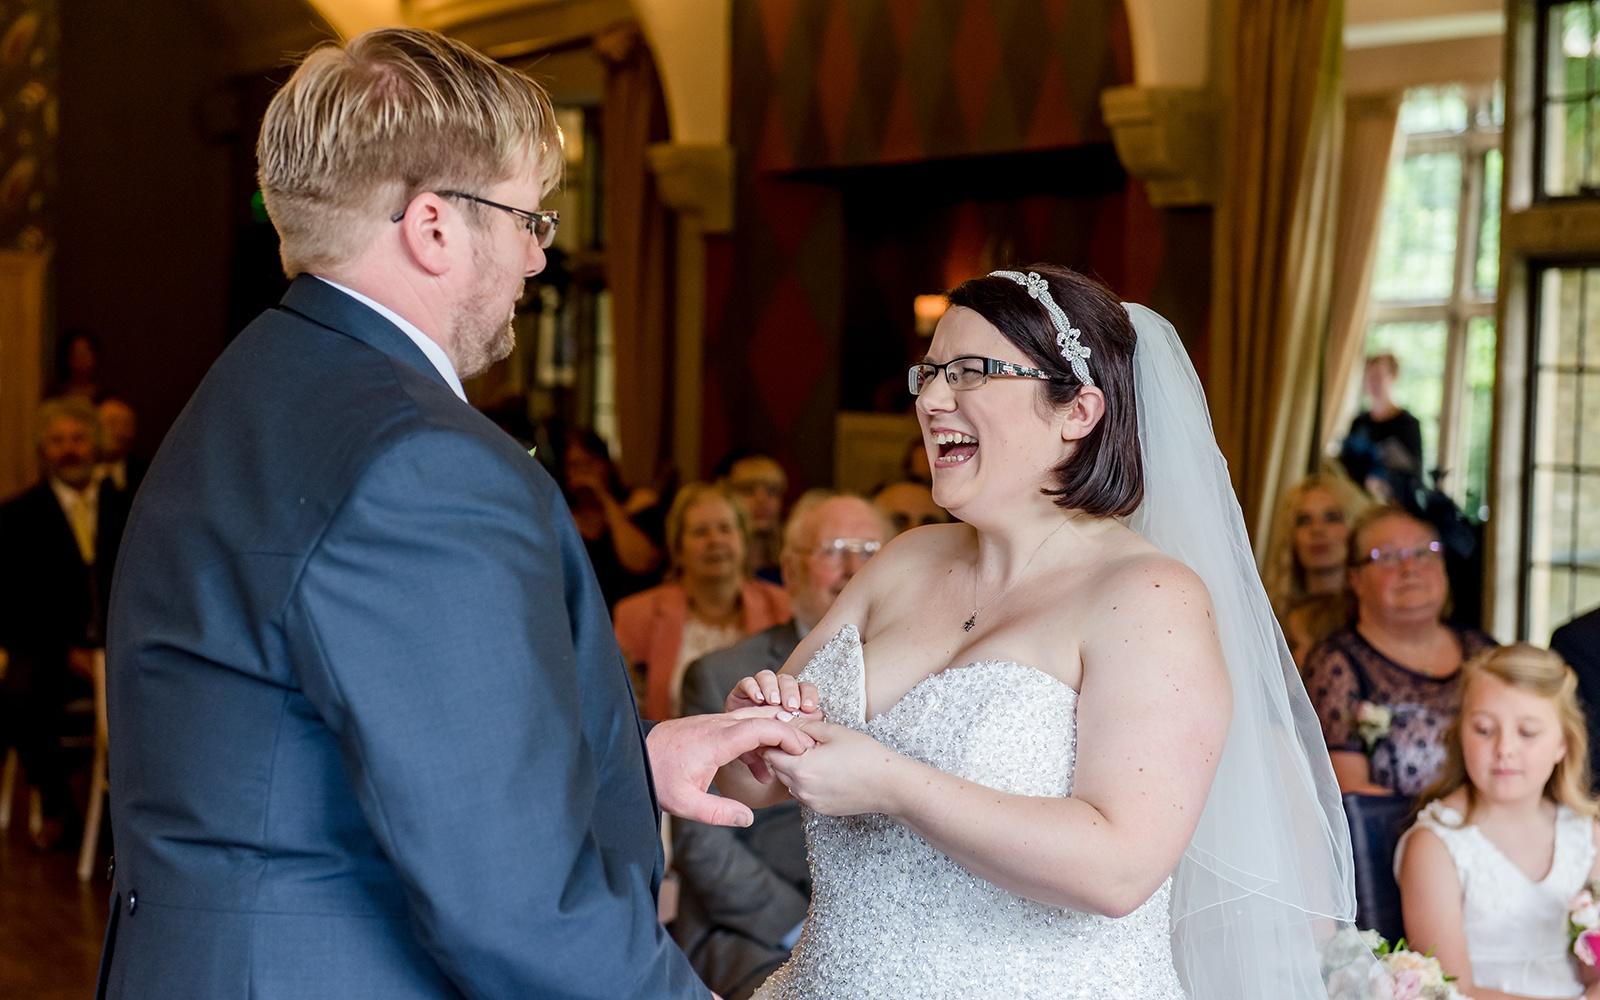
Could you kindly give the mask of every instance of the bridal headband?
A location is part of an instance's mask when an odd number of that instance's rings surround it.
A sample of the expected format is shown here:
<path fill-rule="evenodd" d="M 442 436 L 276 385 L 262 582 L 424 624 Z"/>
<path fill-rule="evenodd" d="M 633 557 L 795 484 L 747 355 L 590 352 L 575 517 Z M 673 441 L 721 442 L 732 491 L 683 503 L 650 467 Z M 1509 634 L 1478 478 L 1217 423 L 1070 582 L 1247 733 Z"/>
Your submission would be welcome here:
<path fill-rule="evenodd" d="M 1025 274 L 1015 271 L 997 270 L 990 272 L 989 276 L 1007 278 L 1025 287 L 1029 296 L 1039 301 L 1044 305 L 1057 332 L 1056 341 L 1061 355 L 1069 364 L 1074 375 L 1081 384 L 1091 386 L 1095 384 L 1090 375 L 1087 360 L 1091 355 L 1091 350 L 1080 342 L 1081 331 L 1072 326 L 1066 315 L 1052 297 L 1046 280 L 1037 273 L 1030 271 Z"/>

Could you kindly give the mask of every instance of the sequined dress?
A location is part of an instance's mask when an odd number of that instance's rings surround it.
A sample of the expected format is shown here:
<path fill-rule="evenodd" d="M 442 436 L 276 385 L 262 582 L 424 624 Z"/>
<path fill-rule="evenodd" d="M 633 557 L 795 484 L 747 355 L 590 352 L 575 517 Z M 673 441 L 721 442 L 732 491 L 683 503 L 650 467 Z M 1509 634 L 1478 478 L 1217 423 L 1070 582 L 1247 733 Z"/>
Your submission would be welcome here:
<path fill-rule="evenodd" d="M 1118 919 L 1040 904 L 1008 892 L 966 870 L 906 827 L 880 814 L 833 818 L 804 810 L 813 893 L 804 931 L 790 959 L 756 993 L 753 1000 L 845 1000 L 852 998 L 1060 1000 L 1181 1000 L 1185 995 L 1173 966 L 1169 922 L 1170 880 L 1132 914 Z M 858 631 L 848 624 L 813 657 L 800 676 L 815 684 L 828 719 L 867 733 L 889 748 L 966 779 L 1013 794 L 1064 797 L 1071 794 L 1076 751 L 1076 692 L 1053 677 L 1013 661 L 984 661 L 945 670 L 922 680 L 884 714 L 866 720 L 864 660 Z"/>

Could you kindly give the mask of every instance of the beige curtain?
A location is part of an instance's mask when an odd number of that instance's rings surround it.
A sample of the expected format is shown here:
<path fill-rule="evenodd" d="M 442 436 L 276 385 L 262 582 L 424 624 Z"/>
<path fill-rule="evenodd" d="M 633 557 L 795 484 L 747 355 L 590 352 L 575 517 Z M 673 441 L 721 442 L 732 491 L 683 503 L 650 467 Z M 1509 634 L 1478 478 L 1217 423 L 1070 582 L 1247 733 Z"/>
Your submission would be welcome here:
<path fill-rule="evenodd" d="M 1266 551 L 1274 504 L 1283 490 L 1307 471 L 1316 419 L 1319 361 L 1328 322 L 1341 123 L 1342 0 L 1239 0 L 1233 52 L 1225 83 L 1227 127 L 1223 179 L 1216 218 L 1215 288 L 1210 359 L 1210 399 L 1219 443 L 1228 461 L 1258 558 Z"/>
<path fill-rule="evenodd" d="M 621 472 L 631 486 L 652 482 L 667 454 L 672 417 L 670 406 L 670 220 L 660 201 L 646 155 L 647 147 L 668 137 L 664 99 L 649 50 L 636 25 L 623 23 L 594 37 L 594 50 L 607 67 L 601 130 L 607 278 L 610 295 Z"/>
<path fill-rule="evenodd" d="M 1343 410 L 1357 363 L 1362 356 L 1366 330 L 1366 317 L 1383 200 L 1389 170 L 1399 146 L 1398 119 L 1401 94 L 1356 95 L 1346 100 L 1336 244 L 1333 261 L 1333 281 L 1328 338 L 1323 367 L 1318 446 L 1322 451 L 1343 435 Z"/>
<path fill-rule="evenodd" d="M 5 499 L 35 482 L 37 475 L 37 450 L 33 439 L 35 415 L 43 392 L 44 289 L 49 257 L 48 251 L 0 250 L 0 499 Z"/>

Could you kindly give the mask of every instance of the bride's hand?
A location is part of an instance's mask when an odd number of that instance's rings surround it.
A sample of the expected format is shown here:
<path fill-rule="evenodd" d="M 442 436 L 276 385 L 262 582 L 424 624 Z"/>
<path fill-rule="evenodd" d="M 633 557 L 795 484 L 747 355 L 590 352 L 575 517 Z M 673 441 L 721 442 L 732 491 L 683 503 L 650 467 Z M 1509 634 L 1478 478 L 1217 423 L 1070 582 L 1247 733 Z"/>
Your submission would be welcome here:
<path fill-rule="evenodd" d="M 825 722 L 809 722 L 802 726 L 803 731 L 816 741 L 802 756 L 770 751 L 763 753 L 768 766 L 787 787 L 792 797 L 814 811 L 831 816 L 844 816 L 878 812 L 891 812 L 889 797 L 898 785 L 897 778 L 902 767 L 911 761 L 867 735 L 846 727 Z"/>
<path fill-rule="evenodd" d="M 818 706 L 818 694 L 814 684 L 800 682 L 792 676 L 778 674 L 771 670 L 764 670 L 753 676 L 740 679 L 725 700 L 725 711 L 730 712 L 752 707 L 780 706 L 784 710 L 778 717 L 797 725 L 809 721 L 818 721 L 824 718 Z M 755 779 L 763 784 L 769 784 L 774 778 L 761 752 L 752 751 L 739 757 Z"/>
<path fill-rule="evenodd" d="M 734 711 L 740 708 L 778 706 L 795 715 L 810 715 L 818 711 L 818 693 L 814 684 L 799 681 L 791 675 L 776 673 L 769 669 L 739 680 L 725 700 L 725 711 Z"/>

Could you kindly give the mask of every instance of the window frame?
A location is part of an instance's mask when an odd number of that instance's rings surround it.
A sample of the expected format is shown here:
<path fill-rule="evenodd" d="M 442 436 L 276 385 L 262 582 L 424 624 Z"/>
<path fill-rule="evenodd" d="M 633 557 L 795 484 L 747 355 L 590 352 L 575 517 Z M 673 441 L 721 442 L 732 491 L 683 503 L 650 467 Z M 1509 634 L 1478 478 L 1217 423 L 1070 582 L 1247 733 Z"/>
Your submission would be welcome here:
<path fill-rule="evenodd" d="M 1577 575 L 1600 575 L 1600 564 L 1582 563 L 1573 558 L 1559 562 L 1552 556 L 1541 561 L 1534 559 L 1539 510 L 1534 503 L 1538 472 L 1569 473 L 1575 479 L 1588 476 L 1600 482 L 1600 466 L 1582 465 L 1583 375 L 1600 373 L 1600 360 L 1585 357 L 1589 297 L 1587 275 L 1600 272 L 1600 255 L 1573 259 L 1537 259 L 1526 262 L 1529 288 L 1527 326 L 1524 348 L 1525 375 L 1522 388 L 1526 415 L 1522 433 L 1523 474 L 1521 495 L 1520 542 L 1521 554 L 1516 606 L 1517 635 L 1543 642 L 1559 621 L 1545 621 L 1534 634 L 1532 606 L 1539 566 L 1550 572 L 1559 568 L 1573 574 L 1571 586 L 1575 591 Z M 1579 432 L 1574 444 L 1574 462 L 1543 465 L 1537 461 L 1540 405 L 1540 376 L 1544 371 L 1578 376 L 1575 404 Z M 1545 364 L 1540 360 L 1546 328 L 1543 322 L 1544 281 L 1548 272 L 1579 271 L 1579 302 L 1578 359 L 1576 365 Z M 1575 496 L 1573 506 L 1574 556 L 1577 552 L 1576 531 L 1580 509 Z M 1574 615 L 1589 609 L 1573 607 Z"/>
<path fill-rule="evenodd" d="M 1377 325 L 1398 322 L 1444 323 L 1446 351 L 1436 451 L 1431 468 L 1422 455 L 1425 481 L 1431 482 L 1430 468 L 1445 469 L 1444 489 L 1458 503 L 1465 502 L 1466 436 L 1462 423 L 1462 401 L 1466 391 L 1466 359 L 1471 320 L 1482 318 L 1497 320 L 1498 290 L 1481 293 L 1477 281 L 1477 266 L 1484 219 L 1483 209 L 1488 154 L 1501 148 L 1504 126 L 1493 122 L 1494 85 L 1481 83 L 1446 84 L 1460 88 L 1467 103 L 1466 124 L 1463 130 L 1409 133 L 1404 135 L 1396 166 L 1412 156 L 1443 153 L 1455 155 L 1461 160 L 1461 178 L 1457 199 L 1456 238 L 1450 290 L 1444 298 L 1370 299 L 1365 320 L 1366 338 Z M 1354 374 L 1353 395 L 1359 396 L 1360 368 Z M 1485 496 L 1492 492 L 1485 482 Z"/>

